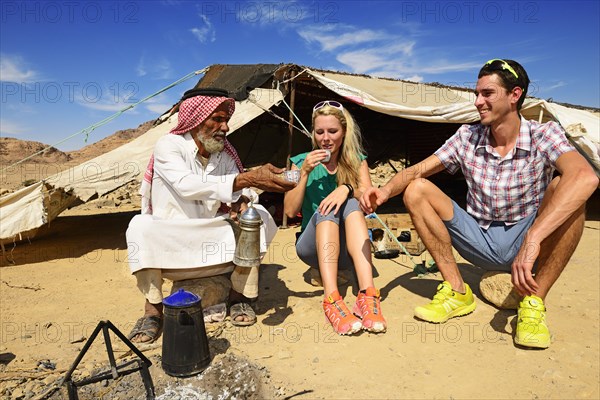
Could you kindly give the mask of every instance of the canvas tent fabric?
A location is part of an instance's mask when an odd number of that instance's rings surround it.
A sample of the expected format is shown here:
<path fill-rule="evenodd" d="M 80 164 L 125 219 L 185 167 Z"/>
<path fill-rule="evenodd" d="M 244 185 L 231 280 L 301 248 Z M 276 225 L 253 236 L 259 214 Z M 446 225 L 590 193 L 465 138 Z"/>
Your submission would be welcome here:
<path fill-rule="evenodd" d="M 42 181 L 0 198 L 0 240 L 6 241 L 28 237 L 27 233 L 31 232 L 50 221 L 63 211 L 79 202 L 85 202 L 110 192 L 134 180 L 141 181 L 156 141 L 177 125 L 177 112 L 164 121 L 141 136 L 122 146 L 77 166 L 53 175 Z M 231 133 L 246 124 L 272 106 L 282 100 L 283 96 L 279 91 L 259 88 L 252 91 L 247 99 L 236 103 L 236 110 L 229 123 Z"/>
<path fill-rule="evenodd" d="M 44 195 L 44 182 L 38 182 L 15 192 L 0 198 L 0 215 L 1 221 L 0 228 L 4 233 L 5 237 L 8 238 L 25 231 L 42 225 L 47 219 L 43 201 Z"/>
<path fill-rule="evenodd" d="M 366 141 L 369 165 L 373 165 L 391 158 L 403 157 L 412 161 L 419 161 L 422 157 L 433 153 L 461 124 L 478 122 L 479 115 L 473 103 L 475 99 L 473 90 L 433 84 L 418 83 L 314 69 L 307 67 L 292 65 L 274 66 L 268 65 L 269 69 L 275 70 L 273 78 L 264 84 L 282 89 L 289 102 L 293 89 L 280 83 L 295 77 L 296 119 L 302 121 L 304 126 L 309 126 L 312 107 L 316 102 L 329 98 L 345 102 L 358 121 Z M 563 126 L 576 146 L 588 159 L 600 177 L 600 158 L 598 154 L 600 129 L 599 114 L 528 97 L 521 111 L 525 118 L 546 122 L 554 119 Z M 288 127 L 272 119 L 270 124 L 265 122 L 266 117 L 262 116 L 262 126 L 244 127 L 230 138 L 246 165 L 259 165 L 268 161 L 279 166 L 285 164 L 287 155 L 281 151 L 291 149 L 291 154 L 310 150 L 310 141 L 298 134 L 289 144 Z M 231 90 L 238 86 L 232 83 L 242 81 L 245 74 L 253 75 L 253 68 L 247 66 L 225 65 L 207 72 L 211 76 L 208 83 L 232 84 Z M 394 150 L 402 145 L 411 150 L 403 154 Z M 286 117 L 287 110 L 281 106 L 279 112 L 280 117 Z M 198 85 L 206 84 L 203 79 Z"/>
<path fill-rule="evenodd" d="M 377 112 L 408 119 L 429 122 L 452 123 L 473 123 L 479 121 L 479 115 L 474 105 L 475 97 L 472 91 L 414 83 L 319 71 L 308 71 L 308 73 L 330 90 L 347 99 Z M 565 129 L 570 139 L 594 167 L 600 177 L 600 117 L 588 111 L 572 108 L 538 99 L 526 98 L 521 113 L 525 118 L 546 122 L 554 119 Z"/>
<path fill-rule="evenodd" d="M 409 135 L 411 143 L 420 144 L 429 140 L 421 129 L 426 123 L 439 141 L 449 138 L 457 124 L 476 122 L 479 118 L 474 105 L 474 95 L 471 90 L 327 71 L 289 64 L 259 64 L 255 65 L 216 65 L 210 67 L 196 87 L 219 86 L 237 94 L 236 110 L 230 122 L 230 137 L 233 145 L 245 142 L 236 142 L 236 137 L 253 135 L 267 137 L 268 125 L 263 123 L 267 117 L 277 127 L 281 141 L 267 140 L 250 150 L 237 147 L 245 165 L 257 160 L 257 154 L 262 157 L 287 154 L 295 148 L 287 142 L 289 126 L 279 120 L 260 114 L 279 105 L 280 109 L 288 111 L 280 104 L 294 93 L 290 83 L 297 83 L 295 92 L 296 114 L 309 123 L 311 107 L 319 100 L 335 95 L 354 105 L 357 111 L 364 110 L 370 114 L 372 120 L 386 118 L 383 134 L 392 136 Z M 62 211 L 80 202 L 84 202 L 107 193 L 132 181 L 141 180 L 156 140 L 176 125 L 177 114 L 170 116 L 164 114 L 161 123 L 138 138 L 112 151 L 0 199 L 0 241 L 8 241 L 23 236 L 55 218 Z M 543 121 L 555 120 L 563 126 L 576 146 L 590 161 L 600 177 L 600 119 L 597 114 L 536 99 L 527 98 L 521 111 L 525 118 Z M 389 148 L 391 139 L 378 145 Z M 409 127 L 399 134 L 402 123 Z M 368 142 L 369 131 L 363 129 Z M 415 128 L 410 121 L 421 124 Z"/>
<path fill-rule="evenodd" d="M 351 101 L 372 110 L 397 117 L 427 122 L 464 123 L 478 121 L 478 116 L 474 107 L 467 107 L 470 95 L 467 90 L 461 90 L 431 85 L 370 77 L 366 77 L 336 73 L 308 70 L 307 72 L 330 90 Z"/>

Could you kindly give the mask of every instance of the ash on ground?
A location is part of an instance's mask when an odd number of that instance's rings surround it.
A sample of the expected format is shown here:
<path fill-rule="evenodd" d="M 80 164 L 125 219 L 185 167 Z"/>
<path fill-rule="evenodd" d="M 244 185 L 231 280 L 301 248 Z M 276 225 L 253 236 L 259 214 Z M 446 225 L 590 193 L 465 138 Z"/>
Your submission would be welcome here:
<path fill-rule="evenodd" d="M 244 353 L 233 348 L 229 340 L 223 336 L 228 332 L 237 328 L 225 322 L 207 324 L 207 334 L 209 341 L 209 350 L 212 358 L 208 367 L 199 374 L 184 378 L 173 377 L 166 374 L 161 365 L 160 342 L 137 346 L 152 363 L 149 370 L 154 388 L 155 400 L 254 400 L 283 398 L 290 389 L 284 382 L 274 380 L 266 367 L 249 360 Z M 43 360 L 35 363 L 36 368 L 8 367 L 15 357 L 7 357 L 8 353 L 0 353 L 0 399 L 15 400 L 64 400 L 69 398 L 67 387 L 63 380 L 68 369 L 55 370 L 56 364 L 51 360 Z M 138 400 L 146 399 L 147 395 L 141 373 L 137 371 L 114 379 L 107 379 L 76 388 L 79 400 Z M 72 374 L 72 381 L 76 384 L 84 380 L 100 376 L 110 376 L 111 366 L 106 360 L 100 363 L 84 358 Z M 129 369 L 126 365 L 139 358 L 121 345 L 116 345 L 116 365 Z"/>
<path fill-rule="evenodd" d="M 257 400 L 267 398 L 275 398 L 283 396 L 285 391 L 281 386 L 276 388 L 271 379 L 270 373 L 265 367 L 257 365 L 241 356 L 233 354 L 220 354 L 214 357 L 210 365 L 200 374 L 186 378 L 178 378 L 167 375 L 161 368 L 161 359 L 159 355 L 150 356 L 152 364 L 150 370 L 157 400 L 203 400 L 240 399 Z M 77 393 L 80 400 L 89 399 L 121 400 L 146 399 L 146 392 L 140 373 L 133 373 L 115 380 L 106 380 L 95 384 L 91 384 L 78 388 Z M 55 400 L 64 399 L 67 394 L 64 388 L 54 394 L 50 399 Z"/>

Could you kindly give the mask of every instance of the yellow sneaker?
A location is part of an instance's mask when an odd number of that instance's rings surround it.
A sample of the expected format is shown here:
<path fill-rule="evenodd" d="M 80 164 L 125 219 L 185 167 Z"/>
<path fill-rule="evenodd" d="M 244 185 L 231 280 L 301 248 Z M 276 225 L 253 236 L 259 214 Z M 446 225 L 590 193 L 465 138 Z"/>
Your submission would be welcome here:
<path fill-rule="evenodd" d="M 449 282 L 445 281 L 437 286 L 437 292 L 430 303 L 424 306 L 415 307 L 414 314 L 417 318 L 434 323 L 441 323 L 445 322 L 449 319 L 454 317 L 466 315 L 474 311 L 476 306 L 472 292 L 468 284 L 464 284 L 467 293 L 462 294 L 453 290 Z"/>
<path fill-rule="evenodd" d="M 515 336 L 514 339 L 515 343 L 521 346 L 536 348 L 548 348 L 551 342 L 549 330 L 546 324 L 546 311 L 543 300 L 535 295 L 530 296 L 525 296 L 519 305 L 518 312 L 518 317 Z"/>

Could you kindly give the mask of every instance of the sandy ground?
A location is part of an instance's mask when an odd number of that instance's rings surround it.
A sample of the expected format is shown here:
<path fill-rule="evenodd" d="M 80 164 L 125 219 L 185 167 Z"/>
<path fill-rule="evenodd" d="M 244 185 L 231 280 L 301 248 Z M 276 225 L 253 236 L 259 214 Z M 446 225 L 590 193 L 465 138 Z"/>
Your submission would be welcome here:
<path fill-rule="evenodd" d="M 274 382 L 279 382 L 277 396 L 298 399 L 380 398 L 385 399 L 442 398 L 505 399 L 510 398 L 543 399 L 600 398 L 599 303 L 600 223 L 597 217 L 586 222 L 583 238 L 567 268 L 547 298 L 548 321 L 553 337 L 552 347 L 542 351 L 520 349 L 513 344 L 512 335 L 515 325 L 515 312 L 501 311 L 484 301 L 478 291 L 478 280 L 483 272 L 461 260 L 460 266 L 466 280 L 475 290 L 478 306 L 473 314 L 437 326 L 414 319 L 412 309 L 433 296 L 440 274 L 418 278 L 412 271 L 412 263 L 405 256 L 390 260 L 373 260 L 378 274 L 375 280 L 382 293 L 382 306 L 389 325 L 387 333 L 377 335 L 365 333 L 350 337 L 337 337 L 325 321 L 321 308 L 322 290 L 307 283 L 305 265 L 297 259 L 293 245 L 296 228 L 280 229 L 262 267 L 257 325 L 246 328 L 234 328 L 227 322 L 219 337 L 227 343 L 223 352 L 238 354 L 267 369 Z M 0 398 L 11 398 L 16 389 L 35 391 L 36 385 L 51 382 L 67 370 L 100 320 L 109 320 L 126 334 L 142 312 L 143 300 L 126 265 L 125 228 L 136 211 L 131 204 L 129 208 L 89 207 L 84 210 L 72 210 L 59 217 L 32 242 L 6 248 L 16 265 L 9 265 L 4 259 L 0 268 Z M 89 370 L 107 361 L 104 347 L 94 344 L 81 365 Z M 350 285 L 341 290 L 350 306 L 357 292 Z M 52 362 L 57 368 L 40 373 L 40 361 Z M 150 356 L 160 354 L 160 346 L 145 352 Z"/>

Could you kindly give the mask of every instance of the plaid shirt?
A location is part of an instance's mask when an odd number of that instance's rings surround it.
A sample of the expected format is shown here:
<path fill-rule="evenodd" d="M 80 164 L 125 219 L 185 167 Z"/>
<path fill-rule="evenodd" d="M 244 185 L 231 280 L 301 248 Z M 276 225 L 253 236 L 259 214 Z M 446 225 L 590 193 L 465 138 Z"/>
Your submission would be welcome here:
<path fill-rule="evenodd" d="M 490 128 L 479 124 L 461 126 L 455 134 L 439 149 L 435 153 L 449 172 L 453 175 L 460 168 L 464 175 L 468 186 L 467 203 L 467 212 L 474 217 L 483 228 L 487 229 L 493 221 L 501 222 L 510 225 L 537 211 L 546 189 L 552 178 L 557 159 L 564 153 L 575 150 L 568 141 L 562 128 L 555 122 L 540 124 L 534 121 L 527 121 L 521 117 L 521 127 L 514 149 L 503 158 L 494 150 L 490 142 Z"/>

